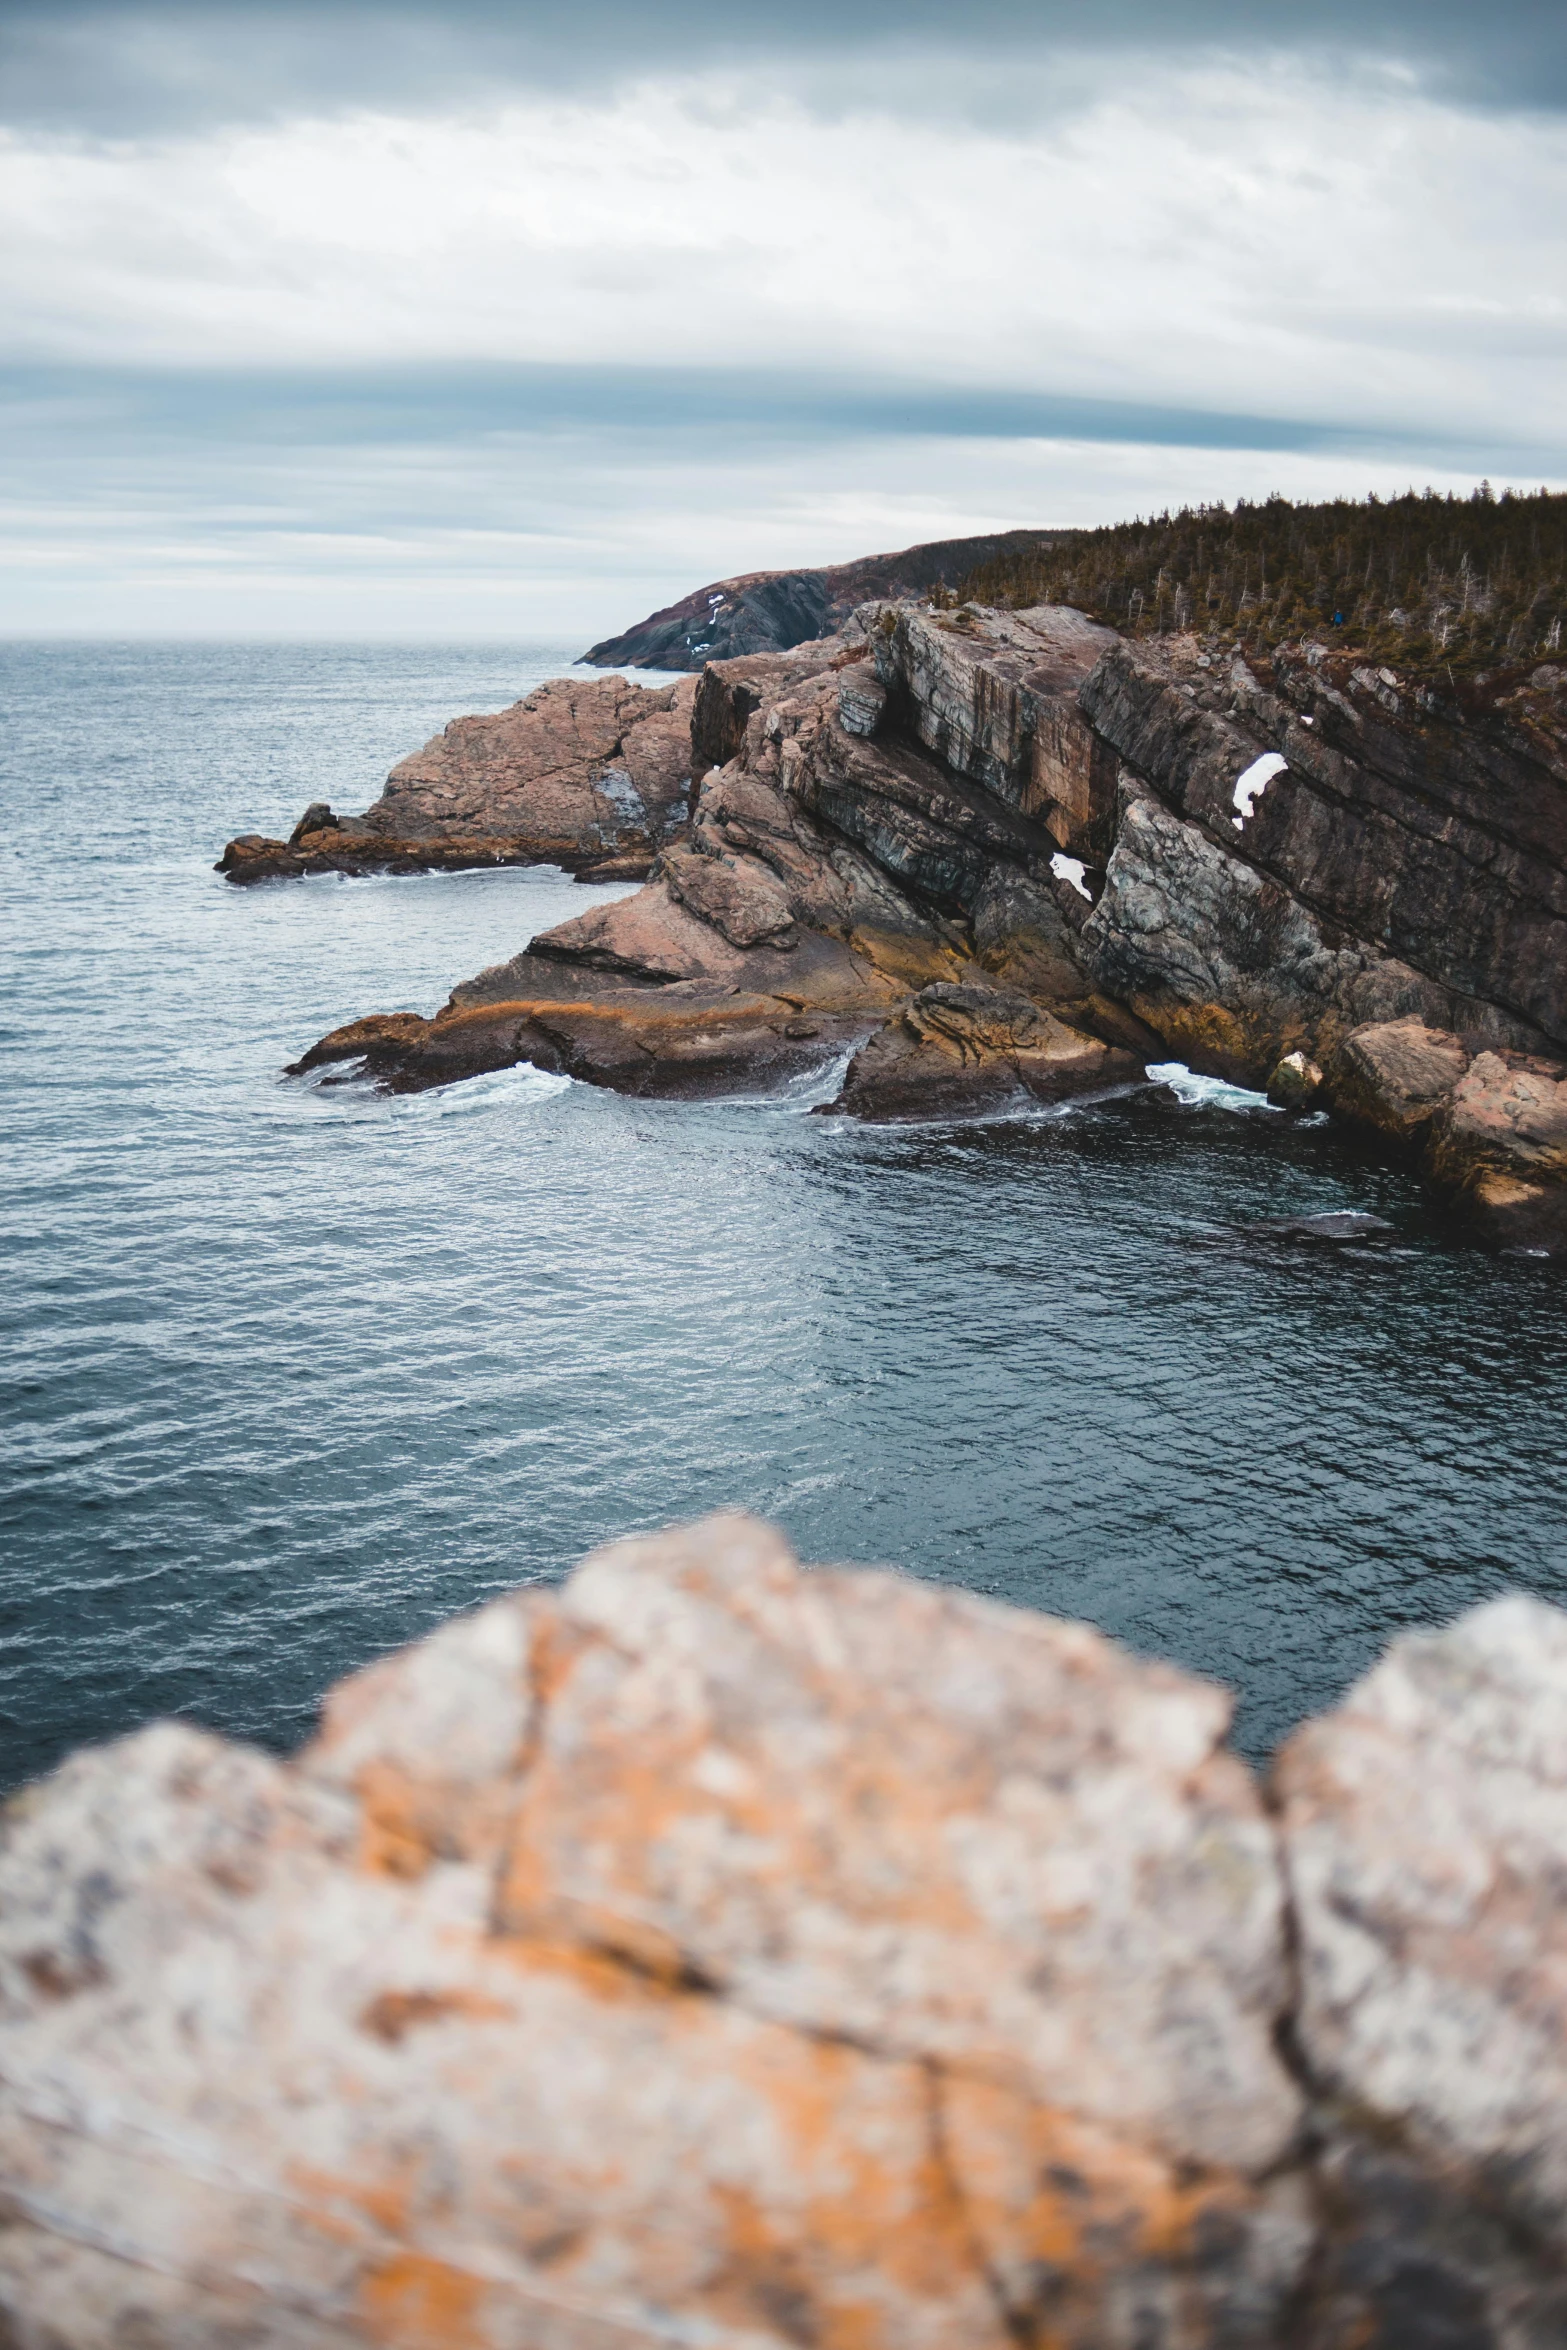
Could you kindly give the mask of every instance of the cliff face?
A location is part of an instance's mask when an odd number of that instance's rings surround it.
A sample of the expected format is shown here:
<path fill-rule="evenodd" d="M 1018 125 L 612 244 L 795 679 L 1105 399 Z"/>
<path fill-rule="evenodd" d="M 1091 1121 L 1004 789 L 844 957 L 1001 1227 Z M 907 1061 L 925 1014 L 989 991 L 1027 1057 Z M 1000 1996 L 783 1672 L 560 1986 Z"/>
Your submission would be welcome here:
<path fill-rule="evenodd" d="M 1397 1646 L 1336 1712 L 1296 1735 L 1266 1793 L 1225 1746 L 1225 1693 L 1072 1626 L 878 1572 L 799 1569 L 780 1537 L 751 1520 L 727 1519 L 598 1552 L 558 1592 L 518 1592 L 340 1686 L 311 1745 L 287 1764 L 170 1723 L 76 1759 L 11 1804 L 0 1825 L 0 2315 L 19 2350 L 248 2344 L 251 2350 L 589 2350 L 676 2343 L 716 2350 L 1209 2350 L 1545 2350 L 1567 2316 L 1567 1812 L 1567 1619 L 1519 1597 Z"/>
<path fill-rule="evenodd" d="M 833 566 L 742 575 L 707 585 L 617 636 L 595 645 L 582 658 L 596 666 L 700 670 L 707 661 L 788 650 L 841 629 L 867 600 L 926 595 L 936 585 L 950 589 L 976 566 L 1069 543 L 1080 533 L 1019 531 L 927 544 Z"/>
<path fill-rule="evenodd" d="M 591 912 L 458 988 L 436 1020 L 384 1016 L 323 1038 L 299 1066 L 361 1065 L 390 1084 L 416 1087 L 521 1058 L 633 1091 L 685 1091 L 782 1079 L 848 1044 L 861 1050 L 836 1106 L 866 1116 L 934 1116 L 1126 1082 L 1167 1052 L 1303 1107 L 1321 1099 L 1416 1148 L 1498 1244 L 1555 1249 L 1567 1232 L 1567 671 L 1548 666 L 1465 710 L 1309 644 L 1260 672 L 1190 637 L 1129 644 L 1069 609 L 936 611 L 908 600 L 863 605 L 841 635 L 791 650 L 709 662 L 689 704 L 695 802 L 637 897 Z M 1437 1037 L 1444 1079 L 1409 1119 L 1391 1069 L 1409 1023 Z"/>
<path fill-rule="evenodd" d="M 1468 719 L 1401 688 L 1394 676 L 1321 655 L 1277 657 L 1264 681 L 1238 658 L 1216 664 L 1190 639 L 1116 646 L 1083 689 L 1082 712 L 1104 743 L 1165 805 L 1254 872 L 1276 882 L 1317 921 L 1446 989 L 1454 1025 L 1474 1025 L 1511 1044 L 1567 1047 L 1567 717 L 1550 670 L 1539 688 L 1522 685 L 1492 712 Z M 1235 805 L 1234 783 L 1262 755 L 1278 761 L 1244 812 Z"/>

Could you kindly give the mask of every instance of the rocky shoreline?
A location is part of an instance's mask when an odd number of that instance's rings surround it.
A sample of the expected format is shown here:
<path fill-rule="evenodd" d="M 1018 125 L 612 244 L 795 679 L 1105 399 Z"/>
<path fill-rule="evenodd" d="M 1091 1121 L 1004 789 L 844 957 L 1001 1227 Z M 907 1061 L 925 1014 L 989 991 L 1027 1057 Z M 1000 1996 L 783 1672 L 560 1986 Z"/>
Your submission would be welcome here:
<path fill-rule="evenodd" d="M 751 1519 L 723 1518 L 597 1552 L 561 1588 L 518 1591 L 341 1684 L 304 1751 L 286 1762 L 170 1722 L 74 1758 L 0 1812 L 0 2325 L 21 2350 L 244 2342 L 253 2350 L 609 2350 L 610 2344 L 744 2350 L 1547 2350 L 1567 2325 L 1567 1616 L 1521 1595 L 1489 1603 L 1442 1632 L 1404 1635 L 1335 1710 L 1294 1734 L 1264 1785 L 1226 1748 L 1227 1694 L 1074 1625 L 881 1571 L 800 1568 L 779 1534 Z"/>
<path fill-rule="evenodd" d="M 377 807 L 348 827 L 313 808 L 290 844 L 232 843 L 224 863 L 234 879 L 283 870 L 547 859 L 591 878 L 641 878 L 645 888 L 533 939 L 517 956 L 458 985 L 440 1013 L 377 1012 L 331 1032 L 293 1064 L 410 1091 L 523 1061 L 633 1093 L 691 1095 L 784 1083 L 848 1048 L 856 1055 L 835 1109 L 867 1117 L 950 1117 L 1135 1083 L 1161 1058 L 1260 1088 L 1289 1110 L 1329 1108 L 1414 1153 L 1490 1245 L 1553 1253 L 1567 1247 L 1567 666 L 1544 663 L 1453 700 L 1309 640 L 1262 663 L 1192 635 L 1130 641 L 1063 605 L 1012 613 L 907 600 L 864 604 L 840 634 L 789 649 L 713 661 L 675 688 L 561 681 L 497 718 L 460 720 L 394 773 Z"/>

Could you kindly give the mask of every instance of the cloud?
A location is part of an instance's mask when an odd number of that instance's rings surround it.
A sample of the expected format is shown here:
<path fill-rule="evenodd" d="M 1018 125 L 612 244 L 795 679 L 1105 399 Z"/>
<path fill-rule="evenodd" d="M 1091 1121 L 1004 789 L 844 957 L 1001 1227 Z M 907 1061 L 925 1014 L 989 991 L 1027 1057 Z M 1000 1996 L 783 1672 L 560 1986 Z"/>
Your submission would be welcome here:
<path fill-rule="evenodd" d="M 649 84 L 617 97 L 513 102 L 486 114 L 294 120 L 142 146 L 89 149 L 12 135 L 0 147 L 0 296 L 19 356 L 152 365 L 336 368 L 441 359 L 594 367 L 641 366 L 943 385 L 954 394 L 1112 401 L 1373 431 L 1556 444 L 1567 305 L 1567 126 L 1460 113 L 1418 96 L 1347 92 L 1322 76 L 1213 70 L 1141 75 L 1066 122 L 1001 133 L 864 116 L 833 122 L 720 77 Z"/>
<path fill-rule="evenodd" d="M 901 47 L 858 47 L 835 79 L 828 11 L 798 13 L 791 48 L 768 17 L 689 18 L 683 57 L 648 59 L 629 18 L 605 14 L 601 71 L 580 31 L 572 70 L 411 101 L 224 113 L 194 64 L 188 124 L 112 138 L 23 124 L 0 133 L 0 297 L 12 365 L 0 423 L 20 579 L 1 625 L 275 625 L 460 625 L 537 626 L 546 600 L 596 633 L 708 576 L 1019 522 L 1105 519 L 1184 498 L 1473 480 L 1559 481 L 1567 471 L 1567 120 L 1458 102 L 1410 64 L 1139 44 L 1131 7 L 1093 19 L 1121 39 L 1114 73 L 1078 71 L 1054 50 L 1049 92 L 1018 76 L 1005 107 L 904 103 L 936 78 L 918 8 L 903 12 Z M 369 19 L 346 8 L 277 18 L 291 39 L 374 47 Z M 512 41 L 498 15 L 457 8 L 451 33 Z M 978 92 L 995 60 L 975 37 L 958 61 Z M 126 39 L 164 38 L 148 16 L 120 11 Z M 1219 5 L 1191 16 L 1216 37 L 1239 19 Z M 320 59 L 299 88 L 343 95 Z M 66 32 L 97 23 L 61 0 Z M 241 10 L 229 65 L 246 65 Z M 398 19 L 378 13 L 395 64 Z"/>
<path fill-rule="evenodd" d="M 1535 109 L 1567 105 L 1567 16 L 1539 0 L 1503 0 L 1482 12 L 1460 0 L 1273 0 L 1194 0 L 1176 9 L 1163 0 L 968 0 L 959 24 L 947 0 L 747 0 L 695 0 L 678 7 L 637 0 L 453 0 L 442 8 L 405 0 L 71 0 L 9 0 L 0 7 L 0 116 L 12 122 L 117 137 L 368 106 L 427 111 L 545 90 L 600 90 L 654 73 L 735 67 L 768 76 L 830 112 L 844 102 L 926 114 L 946 107 L 994 119 L 1016 110 L 1021 75 L 1029 105 L 1121 71 L 1128 60 L 1187 63 L 1218 52 L 1252 63 L 1272 55 L 1335 59 L 1350 69 L 1379 60 L 1454 101 Z"/>
<path fill-rule="evenodd" d="M 417 382 L 340 381 L 333 387 L 266 376 L 193 384 L 186 378 L 128 380 L 88 371 L 8 382 L 0 409 L 0 526 L 9 554 L 0 582 L 0 634 L 519 638 L 572 651 L 707 579 L 747 568 L 812 563 L 1020 522 L 1086 523 L 1190 500 L 1400 490 L 1412 473 L 1393 453 L 1337 447 L 1215 447 L 1181 418 L 1143 424 L 1191 436 L 1173 441 L 1129 437 L 1135 417 L 1098 415 L 1095 433 L 1020 437 L 964 431 L 965 411 L 925 407 L 923 428 L 886 429 L 878 397 L 805 396 L 794 413 L 776 386 L 747 414 L 743 385 L 671 422 L 678 381 L 657 390 L 633 372 L 617 388 L 595 373 L 585 413 L 571 417 L 565 377 L 534 408 L 502 380 L 431 374 Z M 1475 477 L 1466 452 L 1437 453 L 1412 470 L 1415 481 L 1467 488 Z"/>

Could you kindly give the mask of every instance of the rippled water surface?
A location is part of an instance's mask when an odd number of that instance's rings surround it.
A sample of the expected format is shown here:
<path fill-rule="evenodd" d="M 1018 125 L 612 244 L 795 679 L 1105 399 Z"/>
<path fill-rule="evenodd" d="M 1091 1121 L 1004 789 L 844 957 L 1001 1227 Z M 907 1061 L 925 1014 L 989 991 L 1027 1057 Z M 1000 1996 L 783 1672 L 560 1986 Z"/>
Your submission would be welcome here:
<path fill-rule="evenodd" d="M 230 832 L 286 828 L 310 797 L 363 806 L 391 762 L 460 710 L 497 708 L 565 664 L 565 650 L 6 646 L 4 676 L 5 1498 L 0 1580 L 0 1778 L 22 1779 L 68 1748 L 171 1710 L 273 1744 L 297 1739 L 335 1676 L 509 1583 L 555 1576 L 600 1537 L 737 1502 L 781 1518 L 807 1557 L 881 1561 L 1096 1624 L 1236 1684 L 1242 1742 L 1255 1753 L 1341 1688 L 1389 1636 L 1514 1583 L 1567 1599 L 1567 1473 L 1562 1462 L 1567 1285 L 1548 1265 L 1488 1258 L 1454 1239 L 1409 1177 L 1325 1123 L 1301 1128 L 1242 1099 L 1141 1096 L 995 1125 L 859 1132 L 788 1101 L 653 1107 L 523 1071 L 400 1102 L 284 1081 L 280 1066 L 329 1025 L 370 1008 L 434 1008 L 452 983 L 600 896 L 546 872 L 308 882 L 234 891 L 209 868 Z M 1246 1220 L 1352 1205 L 1392 1219 L 1398 1240 L 1380 1251 L 1314 1254 L 1236 1238 Z"/>

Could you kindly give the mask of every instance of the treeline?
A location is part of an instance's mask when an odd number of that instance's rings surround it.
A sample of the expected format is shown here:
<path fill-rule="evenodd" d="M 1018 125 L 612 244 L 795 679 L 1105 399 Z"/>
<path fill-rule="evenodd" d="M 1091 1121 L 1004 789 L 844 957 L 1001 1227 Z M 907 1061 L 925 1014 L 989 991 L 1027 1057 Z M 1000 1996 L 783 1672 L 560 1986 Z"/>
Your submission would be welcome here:
<path fill-rule="evenodd" d="M 978 566 L 944 602 L 975 601 L 1017 609 L 1045 601 L 1071 604 L 1133 636 L 1190 630 L 1239 640 L 1258 654 L 1306 635 L 1343 643 L 1407 671 L 1471 675 L 1562 654 L 1567 604 L 1567 494 L 1494 492 L 1486 482 L 1468 498 L 1413 490 L 1398 498 L 1297 505 L 1283 497 L 1183 510 L 1096 530 L 1071 532 Z"/>

